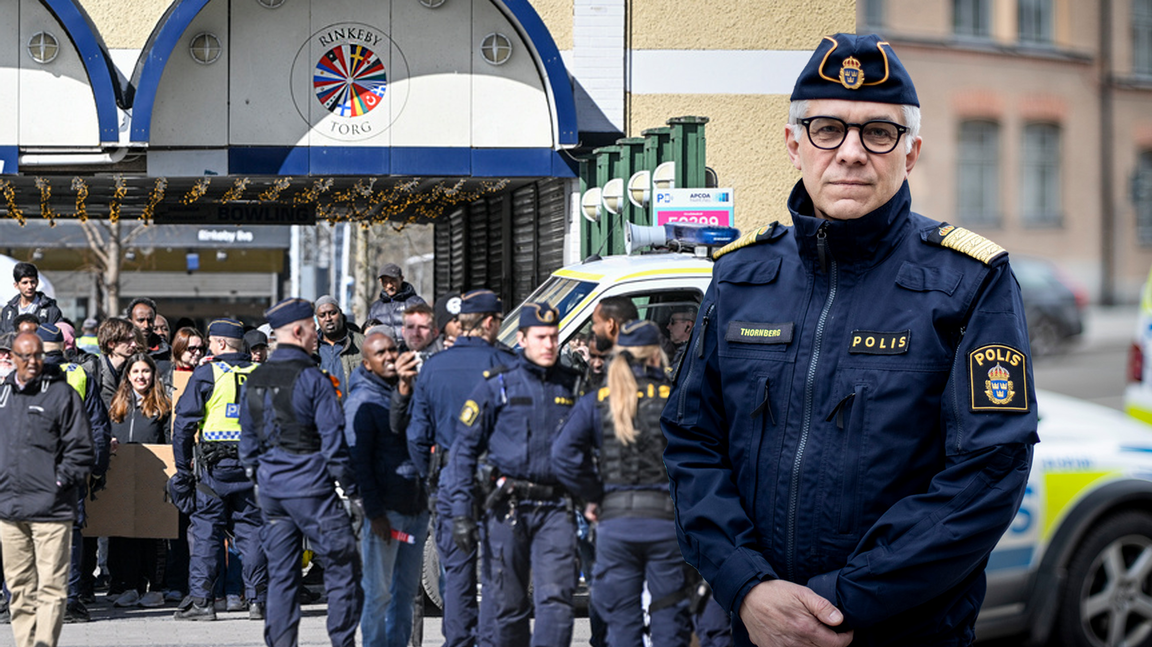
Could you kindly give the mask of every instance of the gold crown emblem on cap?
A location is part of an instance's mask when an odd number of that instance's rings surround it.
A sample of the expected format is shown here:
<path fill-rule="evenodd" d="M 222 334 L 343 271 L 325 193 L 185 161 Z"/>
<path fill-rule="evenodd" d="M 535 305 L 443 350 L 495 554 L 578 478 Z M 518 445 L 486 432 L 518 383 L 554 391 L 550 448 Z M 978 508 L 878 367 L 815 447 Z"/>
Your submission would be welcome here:
<path fill-rule="evenodd" d="M 843 61 L 842 66 L 839 72 L 839 82 L 847 89 L 854 90 L 858 89 L 863 85 L 864 79 L 864 74 L 859 60 L 850 56 Z"/>

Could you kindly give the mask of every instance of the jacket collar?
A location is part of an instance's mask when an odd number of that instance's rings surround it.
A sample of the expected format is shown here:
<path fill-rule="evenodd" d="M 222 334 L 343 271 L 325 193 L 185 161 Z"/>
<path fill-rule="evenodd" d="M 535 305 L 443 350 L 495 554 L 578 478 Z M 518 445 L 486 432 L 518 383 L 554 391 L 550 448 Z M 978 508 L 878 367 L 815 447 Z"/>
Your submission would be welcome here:
<path fill-rule="evenodd" d="M 414 287 L 409 282 L 403 282 L 395 295 L 391 296 L 386 294 L 382 289 L 380 293 L 380 300 L 385 303 L 392 302 L 403 302 L 416 295 Z"/>
<path fill-rule="evenodd" d="M 493 346 L 486 339 L 476 336 L 468 336 L 462 335 L 457 337 L 452 347 L 453 348 L 460 346 L 474 346 L 478 347 L 487 346 Z"/>
<path fill-rule="evenodd" d="M 817 233 L 823 227 L 826 238 L 826 249 L 837 262 L 870 266 L 881 260 L 904 238 L 905 230 L 912 223 L 909 217 L 911 201 L 909 183 L 905 181 L 895 195 L 886 203 L 874 211 L 859 218 L 851 220 L 825 220 L 816 216 L 813 203 L 802 182 L 797 182 L 788 201 L 801 254 L 813 259 L 818 259 Z"/>
<path fill-rule="evenodd" d="M 394 386 L 383 378 L 368 370 L 362 364 L 357 366 L 349 380 L 349 392 L 355 386 L 362 382 L 374 389 L 382 392 L 386 394 L 390 394 Z M 387 399 L 382 403 L 387 407 L 389 403 Z"/>
<path fill-rule="evenodd" d="M 303 347 L 296 345 L 282 342 L 278 344 L 276 349 L 269 358 L 269 361 L 290 361 L 304 359 L 311 361 L 315 361 L 312 355 L 307 352 Z"/>

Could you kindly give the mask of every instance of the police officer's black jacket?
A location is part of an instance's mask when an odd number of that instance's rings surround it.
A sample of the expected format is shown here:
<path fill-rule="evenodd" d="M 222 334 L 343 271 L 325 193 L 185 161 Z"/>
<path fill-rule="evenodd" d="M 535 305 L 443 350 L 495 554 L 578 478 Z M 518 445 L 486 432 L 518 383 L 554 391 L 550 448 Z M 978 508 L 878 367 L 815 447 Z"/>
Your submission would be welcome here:
<path fill-rule="evenodd" d="M 94 461 L 94 451 L 87 416 L 79 395 L 66 381 L 58 367 L 45 365 L 41 376 L 20 388 L 14 371 L 0 385 L 0 519 L 19 521 L 73 521 L 76 515 L 80 488 L 86 481 Z"/>
<path fill-rule="evenodd" d="M 846 626 L 856 630 L 856 644 L 934 644 L 967 641 L 984 594 L 984 567 L 991 551 L 1014 517 L 1027 482 L 1037 422 L 1027 335 L 1019 289 L 1002 249 L 975 234 L 911 213 L 907 182 L 882 208 L 851 221 L 818 220 L 802 182 L 788 200 L 794 226 L 769 226 L 730 246 L 734 251 L 720 255 L 662 423 L 669 442 L 665 453 L 684 556 L 712 585 L 716 601 L 736 615 L 748 590 L 764 580 L 783 579 L 806 585 L 844 612 Z"/>

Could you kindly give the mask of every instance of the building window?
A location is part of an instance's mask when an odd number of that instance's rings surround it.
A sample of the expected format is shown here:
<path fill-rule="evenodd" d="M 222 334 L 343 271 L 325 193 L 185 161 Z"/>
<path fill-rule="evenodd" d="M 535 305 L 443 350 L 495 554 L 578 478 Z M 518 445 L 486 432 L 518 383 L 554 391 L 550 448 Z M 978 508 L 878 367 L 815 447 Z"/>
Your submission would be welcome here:
<path fill-rule="evenodd" d="M 870 27 L 882 27 L 885 23 L 884 16 L 885 4 L 884 0 L 864 0 L 863 4 L 864 10 L 864 24 Z"/>
<path fill-rule="evenodd" d="M 981 226 L 1000 226 L 999 199 L 999 125 L 993 122 L 981 121 L 968 121 L 960 124 L 957 193 L 957 220 L 965 224 Z"/>
<path fill-rule="evenodd" d="M 1152 76 L 1152 0 L 1134 0 L 1132 5 L 1133 51 L 1133 73 L 1140 75 Z"/>
<path fill-rule="evenodd" d="M 1057 226 L 1061 225 L 1060 166 L 1060 127 L 1050 124 L 1027 124 L 1024 129 L 1023 164 L 1021 179 L 1021 212 L 1023 221 L 1026 225 L 1039 226 Z"/>
<path fill-rule="evenodd" d="M 1041 44 L 1050 44 L 1053 39 L 1053 0 L 1018 0 L 1018 22 L 1019 38 L 1022 43 Z"/>
<path fill-rule="evenodd" d="M 1133 184 L 1133 200 L 1136 208 L 1137 230 L 1140 244 L 1144 246 L 1152 246 L 1152 151 L 1142 151 L 1139 156 Z"/>
<path fill-rule="evenodd" d="M 986 38 L 990 36 L 990 0 L 953 0 L 954 33 L 959 36 Z"/>

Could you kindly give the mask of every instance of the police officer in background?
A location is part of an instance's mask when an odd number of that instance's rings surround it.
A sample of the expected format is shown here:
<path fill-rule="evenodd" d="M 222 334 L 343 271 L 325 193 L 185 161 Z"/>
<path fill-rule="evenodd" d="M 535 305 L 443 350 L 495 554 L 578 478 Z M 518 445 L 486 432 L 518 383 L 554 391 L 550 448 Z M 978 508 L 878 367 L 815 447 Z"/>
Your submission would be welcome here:
<path fill-rule="evenodd" d="M 436 516 L 435 539 L 444 573 L 443 590 L 444 613 L 442 621 L 446 647 L 470 647 L 475 644 L 478 612 L 476 597 L 476 550 L 461 550 L 453 540 L 452 513 L 447 500 L 435 496 L 441 470 L 448 460 L 448 450 L 456 436 L 456 420 L 468 396 L 489 370 L 514 362 L 516 356 L 495 346 L 503 318 L 501 301 L 491 290 L 477 289 L 461 295 L 458 315 L 461 331 L 452 347 L 427 358 L 415 383 L 411 406 L 412 416 L 407 428 L 410 457 L 420 474 L 427 478 Z"/>
<path fill-rule="evenodd" d="M 318 369 L 313 358 L 318 342 L 311 302 L 301 299 L 285 299 L 265 312 L 265 317 L 274 330 L 278 346 L 267 362 L 260 365 L 247 380 L 241 407 L 241 457 L 248 474 L 259 487 L 259 498 L 265 522 L 264 550 L 268 558 L 269 580 L 265 641 L 269 647 L 296 646 L 300 613 L 297 595 L 301 588 L 302 538 L 306 537 L 325 570 L 324 577 L 328 598 L 327 628 L 333 647 L 353 647 L 364 598 L 359 584 L 361 572 L 351 521 L 336 492 L 337 482 L 352 502 L 354 511 L 360 509 L 358 490 L 343 432 L 344 417 L 333 381 Z"/>
<path fill-rule="evenodd" d="M 249 617 L 254 620 L 263 619 L 263 608 L 268 575 L 265 557 L 260 545 L 262 521 L 251 483 L 239 459 L 239 442 L 241 437 L 240 400 L 242 386 L 256 367 L 242 350 L 244 329 L 240 322 L 232 319 L 219 319 L 210 323 L 207 333 L 212 361 L 195 369 L 176 407 L 173 434 L 173 451 L 178 480 L 188 483 L 195 479 L 195 508 L 190 517 L 189 595 L 175 614 L 176 620 L 216 620 L 212 594 L 219 563 L 218 554 L 224 531 L 231 522 L 242 561 L 245 594 L 249 604 Z"/>
<path fill-rule="evenodd" d="M 641 596 L 645 582 L 652 598 L 650 608 L 652 645 L 687 646 L 691 637 L 684 561 L 677 543 L 673 510 L 662 456 L 666 443 L 660 428 L 660 416 L 671 390 L 665 372 L 667 363 L 658 326 L 649 320 L 628 322 L 621 328 L 608 372 L 608 386 L 582 396 L 552 446 L 552 459 L 557 478 L 576 496 L 592 504 L 585 515 L 597 524 L 595 569 L 592 578 L 592 602 L 608 625 L 607 643 L 612 647 L 643 645 L 644 623 Z M 593 451 L 598 449 L 599 467 L 594 467 Z"/>
<path fill-rule="evenodd" d="M 551 448 L 560 424 L 573 406 L 579 372 L 559 365 L 558 312 L 546 303 L 526 303 L 521 308 L 517 341 L 523 354 L 514 365 L 491 371 L 461 408 L 458 429 L 443 482 L 444 498 L 450 501 L 454 540 L 461 551 L 472 552 L 478 539 L 475 507 L 480 504 L 485 530 L 480 646 L 541 645 L 570 645 L 573 625 L 573 596 L 577 579 L 576 530 L 570 501 L 552 469 Z M 473 485 L 479 457 L 487 453 L 482 482 L 490 491 L 478 501 Z M 534 607 L 535 633 L 529 639 L 529 615 Z M 528 599 L 530 572 L 534 589 L 534 601 Z"/>
<path fill-rule="evenodd" d="M 82 530 L 86 523 L 85 499 L 90 489 L 102 489 L 109 462 L 111 437 L 111 427 L 108 412 L 100 395 L 100 386 L 87 369 L 66 359 L 63 349 L 64 337 L 57 324 L 43 323 L 36 333 L 43 342 L 45 366 L 57 366 L 62 372 L 68 384 L 74 388 L 81 397 L 90 428 L 95 458 L 89 482 L 79 486 L 79 503 L 71 541 L 71 561 L 68 584 L 68 596 L 65 614 L 65 622 L 85 622 L 90 620 L 90 613 L 81 600 L 81 575 L 86 569 L 90 572 L 95 569 L 95 563 L 85 563 Z"/>
<path fill-rule="evenodd" d="M 984 569 L 991 551 L 1016 514 L 1029 472 L 1038 423 L 1021 295 L 1003 248 L 971 232 L 912 213 L 908 176 L 920 154 L 919 105 L 912 81 L 890 46 L 873 35 L 840 34 L 824 38 L 796 82 L 785 137 L 787 153 L 802 176 L 787 202 L 793 225 L 770 224 L 719 251 L 690 347 L 674 390 L 661 422 L 669 443 L 665 454 L 683 554 L 712 585 L 716 600 L 733 614 L 736 644 L 965 645 L 974 639 L 973 626 L 985 592 Z"/>

